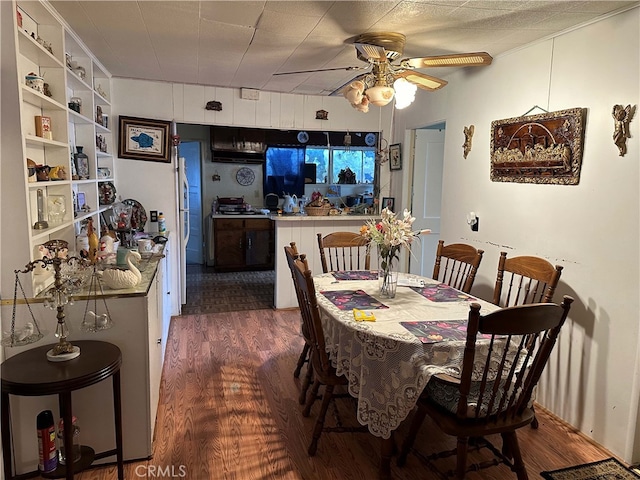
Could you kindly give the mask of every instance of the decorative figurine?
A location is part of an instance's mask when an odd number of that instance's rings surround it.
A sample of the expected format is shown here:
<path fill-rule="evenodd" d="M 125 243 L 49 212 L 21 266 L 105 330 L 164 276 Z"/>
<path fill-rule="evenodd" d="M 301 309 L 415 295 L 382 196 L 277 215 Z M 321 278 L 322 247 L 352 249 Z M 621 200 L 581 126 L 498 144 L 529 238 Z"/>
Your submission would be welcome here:
<path fill-rule="evenodd" d="M 465 140 L 463 146 L 464 152 L 463 150 L 463 155 L 464 159 L 466 159 L 471 150 L 472 146 L 472 139 L 475 128 L 473 124 L 468 127 L 463 127 L 464 134 L 465 136 Z"/>
<path fill-rule="evenodd" d="M 624 156 L 626 153 L 626 142 L 627 138 L 630 138 L 629 124 L 635 113 L 636 106 L 627 105 L 626 107 L 619 105 L 614 105 L 612 113 L 612 117 L 614 118 L 614 128 L 613 139 L 615 144 L 619 150 L 619 156 Z"/>

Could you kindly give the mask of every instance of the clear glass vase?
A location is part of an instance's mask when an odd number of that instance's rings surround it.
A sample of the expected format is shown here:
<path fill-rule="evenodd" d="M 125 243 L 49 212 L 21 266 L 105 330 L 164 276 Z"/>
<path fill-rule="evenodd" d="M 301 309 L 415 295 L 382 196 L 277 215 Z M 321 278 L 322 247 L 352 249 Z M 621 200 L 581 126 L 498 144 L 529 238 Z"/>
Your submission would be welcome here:
<path fill-rule="evenodd" d="M 394 263 L 395 257 L 385 257 L 381 256 L 379 264 L 380 266 L 378 273 L 378 277 L 379 293 L 382 298 L 394 298 L 396 294 L 398 275 L 396 264 Z"/>

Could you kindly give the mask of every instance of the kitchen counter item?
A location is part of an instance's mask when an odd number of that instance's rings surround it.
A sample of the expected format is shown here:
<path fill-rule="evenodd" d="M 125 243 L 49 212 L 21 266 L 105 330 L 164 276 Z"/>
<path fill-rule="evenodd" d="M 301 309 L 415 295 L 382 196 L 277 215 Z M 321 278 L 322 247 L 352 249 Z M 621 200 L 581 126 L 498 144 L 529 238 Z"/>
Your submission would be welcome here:
<path fill-rule="evenodd" d="M 132 207 L 131 216 L 131 228 L 135 230 L 144 231 L 144 228 L 147 221 L 147 216 L 146 212 L 144 208 L 137 200 L 131 199 L 126 199 L 122 201 L 125 205 L 129 205 Z"/>
<path fill-rule="evenodd" d="M 277 194 L 271 193 L 270 193 L 265 196 L 265 207 L 272 211 L 275 211 L 278 207 L 279 202 L 279 198 Z"/>

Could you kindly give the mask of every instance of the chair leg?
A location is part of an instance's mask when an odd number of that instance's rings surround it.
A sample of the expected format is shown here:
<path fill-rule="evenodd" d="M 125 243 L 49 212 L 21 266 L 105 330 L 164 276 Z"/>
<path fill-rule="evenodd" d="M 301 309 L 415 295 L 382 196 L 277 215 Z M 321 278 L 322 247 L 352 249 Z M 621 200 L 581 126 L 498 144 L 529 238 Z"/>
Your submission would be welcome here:
<path fill-rule="evenodd" d="M 302 367 L 308 360 L 309 345 L 305 342 L 303 349 L 298 359 L 296 368 L 294 371 L 294 378 L 299 378 L 299 377 Z"/>
<path fill-rule="evenodd" d="M 538 429 L 539 425 L 539 423 L 535 414 L 535 410 L 534 413 L 534 417 L 530 425 L 531 425 L 531 428 L 536 429 Z M 532 409 L 533 411 L 533 406 Z"/>
<path fill-rule="evenodd" d="M 515 431 L 502 434 L 503 438 L 509 445 L 509 449 L 513 456 L 513 471 L 516 473 L 518 480 L 528 480 L 528 475 L 524 463 L 522 459 L 518 441 L 517 436 Z"/>
<path fill-rule="evenodd" d="M 402 466 L 406 463 L 406 459 L 408 454 L 412 447 L 418 432 L 425 418 L 427 413 L 426 409 L 419 406 L 412 421 L 408 434 L 404 441 L 399 455 L 396 462 L 398 466 Z"/>
<path fill-rule="evenodd" d="M 308 453 L 310 456 L 314 456 L 317 450 L 317 444 L 323 430 L 324 426 L 325 417 L 328 409 L 329 404 L 333 395 L 334 385 L 326 385 L 323 397 L 321 408 L 316 421 L 314 428 L 312 439 L 308 449 Z M 315 389 L 315 383 L 314 386 Z"/>
<path fill-rule="evenodd" d="M 317 397 L 319 388 L 321 384 L 318 378 L 316 378 L 310 392 L 307 396 L 305 407 L 302 413 L 304 417 L 309 417 L 310 415 L 311 408 Z"/>
<path fill-rule="evenodd" d="M 307 370 L 301 386 L 301 390 L 299 398 L 299 402 L 302 406 L 307 402 L 307 392 L 312 380 L 313 374 L 313 367 L 312 362 L 308 361 Z"/>
<path fill-rule="evenodd" d="M 468 445 L 469 437 L 457 437 L 457 454 L 456 479 L 462 480 L 465 478 L 467 462 L 467 457 Z"/>

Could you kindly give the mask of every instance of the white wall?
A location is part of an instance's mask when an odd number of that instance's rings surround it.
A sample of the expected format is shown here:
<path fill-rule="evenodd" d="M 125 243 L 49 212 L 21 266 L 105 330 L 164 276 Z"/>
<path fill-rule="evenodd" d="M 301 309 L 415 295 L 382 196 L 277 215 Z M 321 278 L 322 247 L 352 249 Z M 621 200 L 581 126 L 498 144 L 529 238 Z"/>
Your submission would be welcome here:
<path fill-rule="evenodd" d="M 537 401 L 627 461 L 640 461 L 640 438 L 636 430 L 638 411 L 640 282 L 639 277 L 639 227 L 640 208 L 639 185 L 640 119 L 633 118 L 627 154 L 621 158 L 612 140 L 614 123 L 611 114 L 613 104 L 639 104 L 640 64 L 639 7 L 604 20 L 495 58 L 490 68 L 467 69 L 450 76 L 447 88 L 433 94 L 417 95 L 416 104 L 397 114 L 396 132 L 446 121 L 441 237 L 447 242 L 462 241 L 486 250 L 473 293 L 490 300 L 500 250 L 510 255 L 538 255 L 564 267 L 556 300 L 569 293 L 576 300 L 543 380 Z M 491 182 L 489 177 L 491 121 L 521 116 L 536 105 L 550 111 L 579 107 L 588 108 L 580 185 L 566 186 Z M 475 125 L 472 152 L 463 159 L 464 126 Z M 465 218 L 468 211 L 476 211 L 481 219 L 479 232 L 471 232 Z"/>

